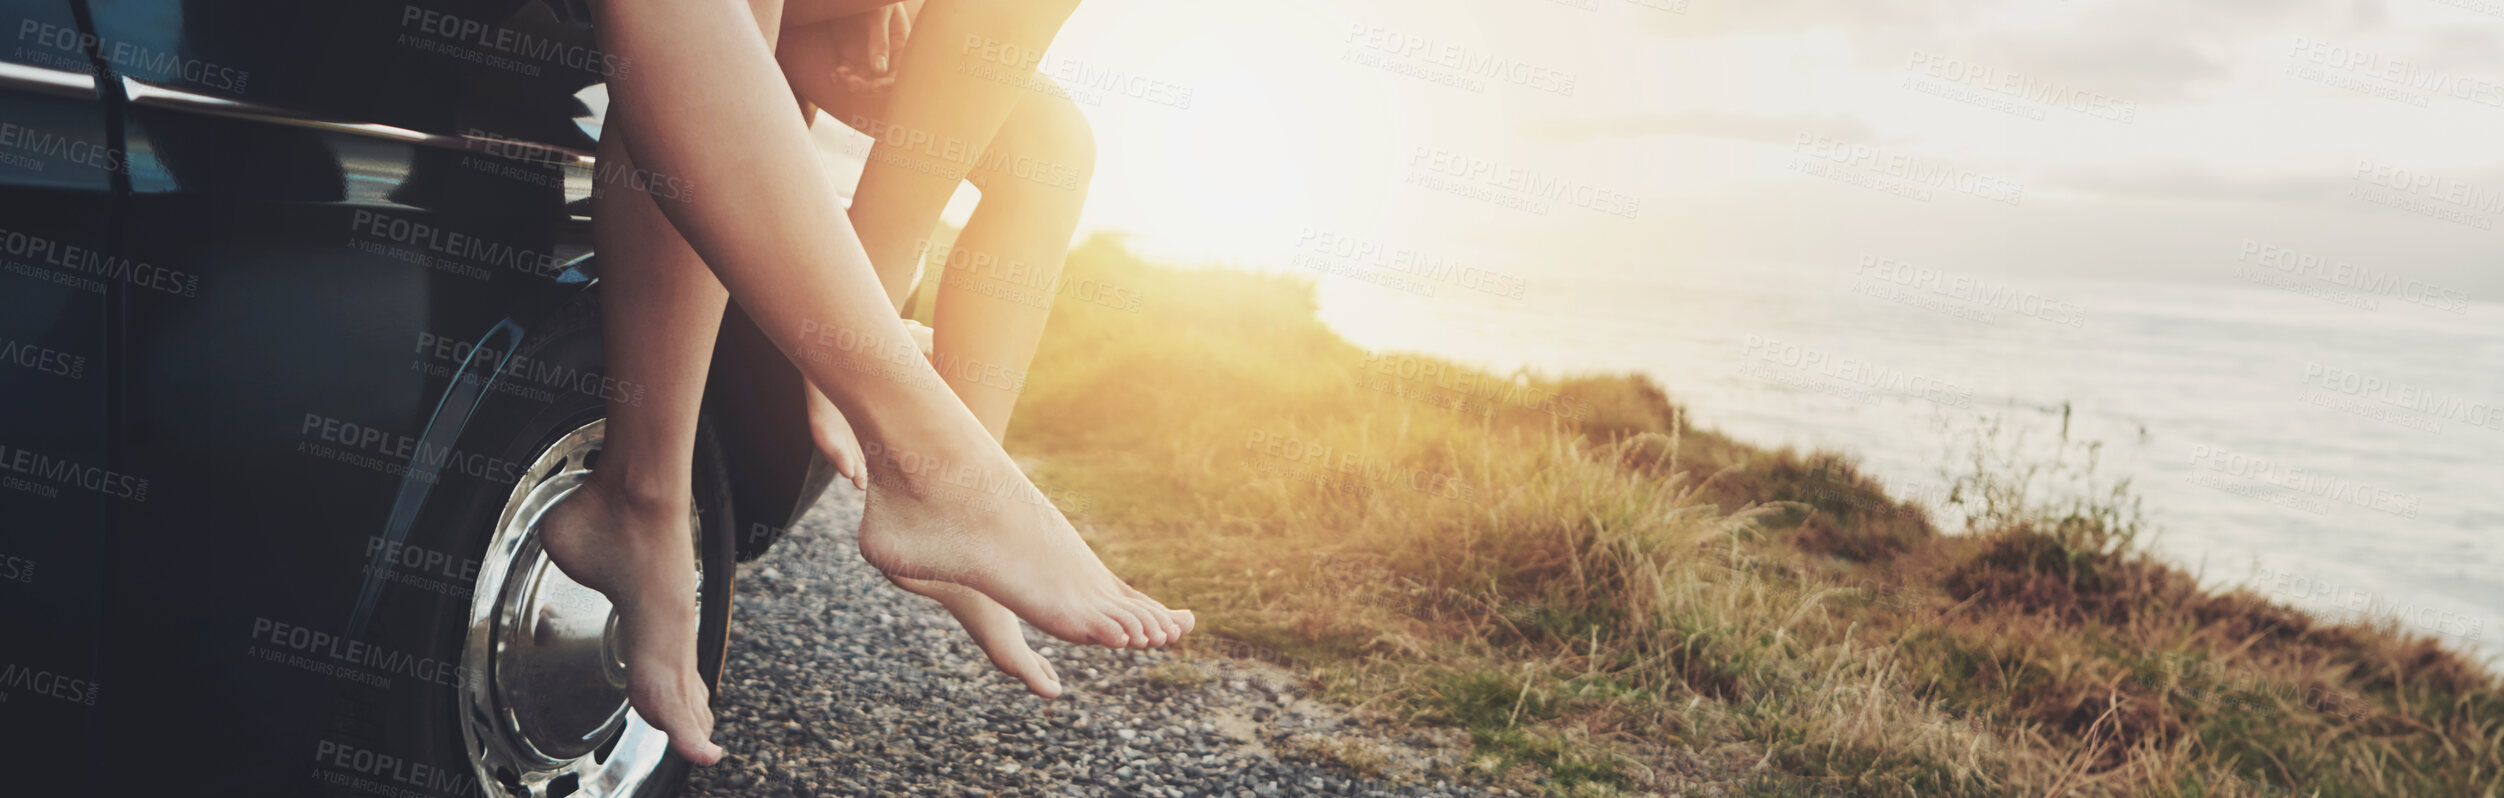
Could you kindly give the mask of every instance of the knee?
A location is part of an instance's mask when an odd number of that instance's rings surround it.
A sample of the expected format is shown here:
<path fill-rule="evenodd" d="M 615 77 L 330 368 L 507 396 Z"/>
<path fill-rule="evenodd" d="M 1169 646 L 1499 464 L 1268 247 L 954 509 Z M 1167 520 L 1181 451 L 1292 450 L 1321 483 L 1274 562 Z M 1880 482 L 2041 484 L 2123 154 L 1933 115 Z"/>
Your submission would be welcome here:
<path fill-rule="evenodd" d="M 1089 122 L 1068 99 L 1055 97 L 1049 104 L 1054 110 L 1041 124 L 1045 129 L 1041 135 L 1048 142 L 1047 148 L 1054 160 L 1074 173 L 1081 186 L 1091 179 L 1096 162 L 1096 140 Z"/>
<path fill-rule="evenodd" d="M 1035 95 L 1020 103 L 994 140 L 1004 155 L 974 175 L 978 187 L 989 193 L 1031 194 L 1044 200 L 1060 195 L 1074 202 L 1083 196 L 1096 164 L 1096 141 L 1090 124 L 1068 98 Z"/>

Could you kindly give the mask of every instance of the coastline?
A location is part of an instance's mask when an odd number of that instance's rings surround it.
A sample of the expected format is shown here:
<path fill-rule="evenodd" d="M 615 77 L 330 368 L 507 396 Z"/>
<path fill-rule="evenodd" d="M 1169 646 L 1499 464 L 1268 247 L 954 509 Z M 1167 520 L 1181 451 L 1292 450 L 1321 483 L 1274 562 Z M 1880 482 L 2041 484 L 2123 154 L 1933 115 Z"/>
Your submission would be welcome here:
<path fill-rule="evenodd" d="M 2504 722 L 2504 686 L 2445 644 L 2401 628 L 2328 622 L 2246 590 L 2216 591 L 2146 552 L 2137 499 L 2124 489 L 2066 500 L 2029 493 L 2021 476 L 2064 468 L 2100 487 L 2105 476 L 2077 459 L 1985 465 L 1953 486 L 1979 524 L 1968 534 L 1942 535 L 1923 508 L 1887 495 L 1847 457 L 1754 447 L 1695 425 L 1648 379 L 1496 377 L 1423 355 L 1403 363 L 1447 369 L 1444 388 L 1388 370 L 1317 320 L 1311 284 L 1278 275 L 1155 267 L 1100 238 L 1073 252 L 1068 275 L 1125 286 L 1141 299 L 1130 311 L 1062 303 L 1010 435 L 1012 448 L 1040 456 L 1042 485 L 1088 499 L 1077 520 L 1107 561 L 1149 591 L 1200 611 L 1214 642 L 1296 664 L 1330 697 L 1472 735 L 1471 777 L 1557 793 L 1674 792 L 1711 786 L 1728 794 L 1996 795 L 2066 786 L 2085 794 L 2266 795 L 2313 789 L 2389 795 L 2470 794 L 2496 771 L 2497 743 L 2471 730 Z M 1680 781 L 1679 757 L 1752 765 L 1743 784 Z M 1517 383 L 1575 402 L 1470 401 L 1469 385 Z"/>
<path fill-rule="evenodd" d="M 2367 331 L 2346 337 L 2293 328 L 2281 319 L 2308 319 L 2306 299 L 2236 284 L 2154 284 L 2127 280 L 2015 281 L 2016 294 L 2068 312 L 1979 323 L 1875 297 L 1852 280 L 1854 271 L 1754 267 L 1594 287 L 1555 281 L 1528 302 L 1408 302 L 1333 280 L 1319 284 L 1323 320 L 1352 340 L 1371 348 L 1422 349 L 1496 370 L 1636 372 L 1649 375 L 1706 423 L 1756 445 L 1846 452 L 1897 496 L 1945 510 L 1948 480 L 1941 467 L 1987 418 L 2009 422 L 2046 444 L 2067 424 L 2074 436 L 2099 441 L 2114 473 L 2133 477 L 2158 529 L 2148 545 L 2216 590 L 2246 587 L 2316 613 L 2351 617 L 2362 608 L 2388 608 L 2419 619 L 2411 627 L 2475 650 L 2491 669 L 2504 670 L 2504 543 L 2483 532 L 2504 502 L 2478 486 L 2504 478 L 2504 467 L 2481 454 L 2504 440 L 2504 404 L 2471 401 L 2493 394 L 2472 370 L 2424 345 L 2378 355 L 2359 341 L 2487 341 L 2504 305 L 2472 303 L 2463 316 L 2410 307 L 2379 313 L 2325 305 L 2318 327 Z M 2236 340 L 2252 345 L 2179 347 L 2170 340 Z M 1412 330 L 1459 330 L 1430 338 Z"/>

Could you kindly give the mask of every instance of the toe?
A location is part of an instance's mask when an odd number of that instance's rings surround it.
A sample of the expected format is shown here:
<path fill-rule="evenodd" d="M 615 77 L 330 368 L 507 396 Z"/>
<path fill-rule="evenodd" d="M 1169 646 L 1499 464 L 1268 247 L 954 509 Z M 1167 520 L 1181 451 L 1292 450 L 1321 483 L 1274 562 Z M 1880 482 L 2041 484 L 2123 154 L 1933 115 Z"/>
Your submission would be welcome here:
<path fill-rule="evenodd" d="M 1107 613 L 1121 626 L 1123 633 L 1120 644 L 1112 647 L 1119 648 L 1134 647 L 1145 641 L 1146 635 L 1143 625 L 1134 613 L 1124 611 L 1120 608 L 1110 608 Z"/>
<path fill-rule="evenodd" d="M 1030 690 L 1040 696 L 1048 699 L 1058 697 L 1062 691 L 1057 672 L 1052 668 L 1048 661 L 1038 653 L 1028 651 L 1027 656 L 1031 669 L 1025 674 L 1024 678 Z"/>
<path fill-rule="evenodd" d="M 1131 611 L 1136 615 L 1144 633 L 1144 639 L 1139 647 L 1146 648 L 1155 648 L 1164 646 L 1168 641 L 1168 631 L 1162 619 L 1163 612 L 1154 606 L 1152 602 L 1134 602 Z"/>
<path fill-rule="evenodd" d="M 1092 643 L 1108 648 L 1122 648 L 1127 646 L 1126 629 L 1114 615 L 1108 613 L 1089 624 L 1093 630 Z"/>
<path fill-rule="evenodd" d="M 1182 629 L 1180 625 L 1173 617 L 1171 611 L 1164 608 L 1160 605 L 1151 605 L 1151 618 L 1158 622 L 1163 631 L 1165 645 L 1169 645 L 1179 642 L 1182 636 Z"/>
<path fill-rule="evenodd" d="M 726 756 L 726 750 L 708 740 L 700 740 L 693 743 L 694 751 L 680 750 L 681 755 L 692 763 L 699 766 L 709 766 L 718 762 Z"/>
<path fill-rule="evenodd" d="M 723 756 L 723 750 L 709 740 L 708 736 L 693 728 L 692 717 L 684 721 L 671 724 L 674 728 L 660 729 L 667 735 L 671 748 L 682 757 L 699 766 L 714 764 Z"/>
<path fill-rule="evenodd" d="M 1170 615 L 1178 625 L 1181 634 L 1188 634 L 1196 628 L 1196 616 L 1191 610 L 1169 610 Z"/>
<path fill-rule="evenodd" d="M 1163 630 L 1166 643 L 1171 644 L 1179 641 L 1183 635 L 1184 629 L 1172 610 L 1166 608 L 1160 603 L 1149 601 L 1150 616 Z"/>

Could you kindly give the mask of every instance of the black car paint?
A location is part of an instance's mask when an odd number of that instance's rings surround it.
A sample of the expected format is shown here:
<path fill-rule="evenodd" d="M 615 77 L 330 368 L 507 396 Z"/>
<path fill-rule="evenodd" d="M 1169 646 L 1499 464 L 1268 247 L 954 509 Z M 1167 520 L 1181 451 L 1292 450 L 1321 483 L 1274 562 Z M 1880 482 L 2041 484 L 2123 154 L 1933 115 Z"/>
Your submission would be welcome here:
<path fill-rule="evenodd" d="M 458 447 L 465 418 L 482 401 L 528 399 L 536 392 L 633 390 L 596 375 L 538 373 L 512 357 L 541 321 L 594 301 L 583 195 L 592 181 L 575 92 L 630 65 L 596 51 L 580 13 L 541 2 L 0 0 L 15 40 L 6 62 L 99 75 L 94 92 L 0 90 L 0 342 L 13 360 L 0 367 L 0 580 L 0 760 L 8 794 L 353 795 L 359 788 L 313 767 L 318 753 L 392 760 L 391 751 L 341 752 L 337 727 L 391 725 L 385 690 L 438 690 L 430 664 L 392 664 L 394 687 L 366 689 L 305 668 L 407 620 L 376 606 L 410 568 L 457 582 L 465 553 L 405 549 L 433 492 L 509 490 L 516 464 Z M 734 311 L 708 389 L 708 413 L 725 426 L 739 516 L 770 532 L 813 498 L 795 374 Z M 404 777 L 459 764 L 401 761 L 374 781 L 444 795 L 476 794 L 476 782 Z M 290 121 L 296 117 L 390 125 L 384 136 Z M 142 101 L 153 87 L 197 95 L 187 104 Z M 334 641 L 330 652 L 296 646 L 296 630 Z"/>

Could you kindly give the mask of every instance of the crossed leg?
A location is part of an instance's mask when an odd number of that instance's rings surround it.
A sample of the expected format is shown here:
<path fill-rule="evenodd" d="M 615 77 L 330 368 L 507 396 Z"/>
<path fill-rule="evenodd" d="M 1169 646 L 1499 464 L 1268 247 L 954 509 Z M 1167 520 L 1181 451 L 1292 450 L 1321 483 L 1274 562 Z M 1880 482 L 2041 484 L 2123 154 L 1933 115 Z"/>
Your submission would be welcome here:
<path fill-rule="evenodd" d="M 1084 118 L 1065 96 L 1027 92 L 1010 98 L 1016 106 L 964 175 L 982 191 L 974 215 L 945 258 L 938 306 L 936 363 L 943 377 L 995 440 L 1004 437 L 1011 410 L 1046 323 L 1063 254 L 1074 231 L 1092 167 L 1093 143 Z M 891 93 L 857 95 L 835 78 L 836 44 L 832 25 L 787 25 L 778 58 L 799 97 L 853 128 L 874 135 L 900 128 L 889 113 Z M 999 668 L 1025 682 L 1035 693 L 1051 698 L 1061 692 L 1056 671 L 1025 643 L 1014 615 L 982 594 L 952 583 L 898 578 L 898 586 L 934 599 L 949 611 Z M 883 227 L 875 232 L 862 228 L 864 242 L 909 243 L 914 256 L 875 263 L 890 300 L 900 305 L 909 294 L 921 238 L 937 225 L 939 208 L 925 203 L 926 218 L 868 220 Z M 847 474 L 860 481 L 860 452 L 841 413 L 813 387 L 808 396 L 813 436 L 832 462 L 855 464 Z M 887 207 L 889 182 L 874 182 L 866 175 L 851 212 L 857 223 L 871 207 Z M 913 75 L 933 70 L 956 75 L 964 57 L 932 58 L 912 63 Z M 947 43 L 949 30 L 925 28 L 916 38 Z M 905 87 L 929 91 L 928 81 L 910 81 Z"/>
<path fill-rule="evenodd" d="M 947 582 L 970 588 L 1057 638 L 1111 646 L 1162 645 L 1188 630 L 1192 618 L 1141 595 L 1107 571 L 915 349 L 844 218 L 774 66 L 772 44 L 781 9 L 777 0 L 608 0 L 599 8 L 602 43 L 632 65 L 616 79 L 602 151 L 683 179 L 704 197 L 638 195 L 670 223 L 604 233 L 604 307 L 617 376 L 647 384 L 646 404 L 613 406 L 609 449 L 587 485 L 552 512 L 542 532 L 551 556 L 568 572 L 618 605 L 634 705 L 688 759 L 705 765 L 718 759 L 705 692 L 693 665 L 692 546 L 684 509 L 696 409 L 724 286 L 863 436 L 886 453 L 910 453 L 906 464 L 878 463 L 859 542 L 864 558 L 892 577 Z M 673 228 L 719 281 L 712 285 L 656 231 Z M 601 206 L 603 227 L 627 226 L 641 211 L 612 196 Z M 1030 8 L 1002 12 L 1032 19 Z"/>

